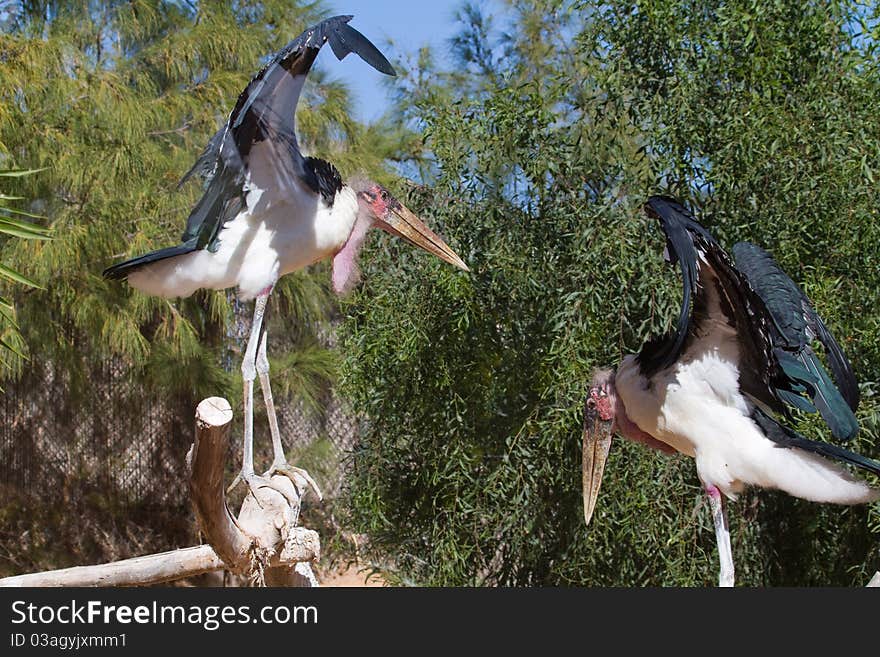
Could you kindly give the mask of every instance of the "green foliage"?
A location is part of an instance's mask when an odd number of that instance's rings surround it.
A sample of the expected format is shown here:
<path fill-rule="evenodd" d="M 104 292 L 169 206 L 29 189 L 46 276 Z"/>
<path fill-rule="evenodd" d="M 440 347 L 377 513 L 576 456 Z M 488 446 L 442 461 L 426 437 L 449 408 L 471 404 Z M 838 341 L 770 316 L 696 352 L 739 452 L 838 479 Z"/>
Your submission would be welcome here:
<path fill-rule="evenodd" d="M 24 216 L 34 219 L 41 219 L 42 217 L 20 209 L 9 203 L 25 200 L 21 197 L 8 195 L 0 192 L 0 233 L 21 239 L 31 239 L 44 240 L 49 239 L 51 234 L 49 230 L 32 222 L 18 218 Z M 0 296 L 0 363 L 3 367 L 14 370 L 19 366 L 24 356 L 22 348 L 23 341 L 16 318 L 15 307 L 12 302 L 5 297 Z M 0 263 L 0 279 L 28 287 L 41 289 L 41 285 L 13 269 Z M 13 170 L 0 171 L 0 178 L 18 178 L 36 173 L 40 170 Z"/>
<path fill-rule="evenodd" d="M 424 148 L 410 160 L 430 187 L 413 188 L 406 202 L 429 217 L 473 270 L 469 276 L 397 245 L 368 252 L 364 269 L 368 283 L 345 308 L 343 385 L 371 421 L 352 460 L 348 500 L 352 529 L 369 533 L 374 561 L 394 557 L 388 575 L 406 583 L 463 584 L 711 585 L 716 581 L 717 565 L 711 521 L 690 459 L 669 458 L 615 439 L 596 516 L 588 530 L 583 525 L 580 494 L 580 415 L 591 370 L 638 349 L 645 337 L 667 330 L 680 302 L 678 275 L 663 264 L 660 232 L 642 216 L 641 204 L 649 194 L 667 190 L 689 201 L 724 244 L 747 238 L 768 247 L 812 299 L 852 358 L 863 388 L 858 449 L 876 457 L 880 370 L 878 190 L 875 180 L 880 162 L 879 80 L 875 61 L 877 9 L 836 3 L 664 0 L 561 3 L 512 0 L 500 38 L 473 6 L 463 8 L 456 71 L 438 71 L 425 51 L 402 79 L 400 118 L 424 128 Z M 731 507 L 734 557 L 742 584 L 863 584 L 880 563 L 877 508 L 841 508 L 808 503 L 771 492 L 749 492 Z M 822 431 L 812 418 L 802 428 L 815 436 Z"/>

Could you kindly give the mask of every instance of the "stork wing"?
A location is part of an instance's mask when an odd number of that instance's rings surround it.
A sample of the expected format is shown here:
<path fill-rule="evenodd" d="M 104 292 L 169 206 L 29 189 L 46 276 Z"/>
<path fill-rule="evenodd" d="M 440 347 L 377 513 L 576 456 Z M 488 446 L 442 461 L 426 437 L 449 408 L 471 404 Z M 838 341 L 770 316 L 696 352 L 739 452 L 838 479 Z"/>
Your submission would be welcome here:
<path fill-rule="evenodd" d="M 740 384 L 743 390 L 775 411 L 782 412 L 782 404 L 775 392 L 774 382 L 779 379 L 779 368 L 772 351 L 772 340 L 766 325 L 772 320 L 761 299 L 753 291 L 745 278 L 734 266 L 730 258 L 714 238 L 685 207 L 669 197 L 652 196 L 645 206 L 645 213 L 658 219 L 667 239 L 667 259 L 673 264 L 678 261 L 682 274 L 683 292 L 682 306 L 675 331 L 670 335 L 648 342 L 639 354 L 640 368 L 647 378 L 670 366 L 683 355 L 691 339 L 705 335 L 723 325 L 736 334 L 740 347 Z"/>
<path fill-rule="evenodd" d="M 198 248 L 216 248 L 216 236 L 223 224 L 239 212 L 244 203 L 245 165 L 253 144 L 269 139 L 279 167 L 294 175 L 317 194 L 321 191 L 312 160 L 301 155 L 295 133 L 295 110 L 306 77 L 321 47 L 328 42 L 337 58 L 341 60 L 350 53 L 354 53 L 379 71 L 391 75 L 395 74 L 389 62 L 369 40 L 347 24 L 353 16 L 335 16 L 311 27 L 272 56 L 266 65 L 255 75 L 241 94 L 227 121 L 212 138 L 194 165 L 182 178 L 181 185 L 195 173 L 205 180 L 205 193 L 188 218 L 182 241 L 195 241 Z"/>
<path fill-rule="evenodd" d="M 712 235 L 694 219 L 687 209 L 671 198 L 656 196 L 651 196 L 645 206 L 645 212 L 659 220 L 666 237 L 665 257 L 670 264 L 679 263 L 682 275 L 683 297 L 682 306 L 674 333 L 659 340 L 651 341 L 649 349 L 643 349 L 640 355 L 640 364 L 646 376 L 650 376 L 659 371 L 672 365 L 680 356 L 690 329 L 691 304 L 693 296 L 699 289 L 698 282 L 700 274 L 699 256 L 705 254 L 709 247 L 716 244 Z"/>
<path fill-rule="evenodd" d="M 738 268 L 710 233 L 697 222 L 689 211 L 673 199 L 655 196 L 650 198 L 645 207 L 646 212 L 659 220 L 667 238 L 667 250 L 671 262 L 679 262 L 682 271 L 684 299 L 676 331 L 670 335 L 647 343 L 639 355 L 639 366 L 647 377 L 671 365 L 683 355 L 691 341 L 717 331 L 726 331 L 735 337 L 739 345 L 740 359 L 738 366 L 739 383 L 743 392 L 766 409 L 789 417 L 789 406 L 814 413 L 818 408 L 835 437 L 844 438 L 853 435 L 857 429 L 855 418 L 841 395 L 830 381 L 815 356 L 803 362 L 789 351 L 789 340 L 808 346 L 810 329 L 830 337 L 813 310 L 803 321 L 805 328 L 795 328 L 789 309 L 796 300 L 798 307 L 804 295 L 789 281 L 797 296 L 781 286 L 778 276 L 772 276 L 767 259 L 778 274 L 784 275 L 770 258 L 758 260 L 750 249 L 743 269 Z"/>
<path fill-rule="evenodd" d="M 852 369 L 842 350 L 799 287 L 787 276 L 767 252 L 754 244 L 742 242 L 733 246 L 733 254 L 738 268 L 764 302 L 773 319 L 771 327 L 775 353 L 783 369 L 789 377 L 802 385 L 812 399 L 812 408 L 803 406 L 807 401 L 798 395 L 780 390 L 780 396 L 793 405 L 813 411 L 818 410 L 836 438 L 852 438 L 859 429 L 854 413 L 859 403 L 859 389 Z M 811 346 L 812 339 L 818 339 L 825 349 L 836 385 L 831 380 Z"/>

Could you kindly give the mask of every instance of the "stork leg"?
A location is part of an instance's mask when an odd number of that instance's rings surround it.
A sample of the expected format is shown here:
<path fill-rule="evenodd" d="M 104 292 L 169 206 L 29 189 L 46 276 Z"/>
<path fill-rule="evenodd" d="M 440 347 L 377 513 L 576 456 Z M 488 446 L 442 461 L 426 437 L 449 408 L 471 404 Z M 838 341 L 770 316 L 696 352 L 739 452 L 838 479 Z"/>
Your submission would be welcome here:
<path fill-rule="evenodd" d="M 719 582 L 719 587 L 734 587 L 734 569 L 728 523 L 721 492 L 713 485 L 706 486 L 706 492 L 709 499 L 715 530 L 720 563 Z"/>
<path fill-rule="evenodd" d="M 239 481 L 244 480 L 256 498 L 256 489 L 264 487 L 276 490 L 284 496 L 292 506 L 298 505 L 298 500 L 292 499 L 284 489 L 272 483 L 270 479 L 256 475 L 254 470 L 253 449 L 253 411 L 254 407 L 253 398 L 254 381 L 256 377 L 256 361 L 258 348 L 261 340 L 261 332 L 268 298 L 272 288 L 270 287 L 256 297 L 254 314 L 250 334 L 241 368 L 243 380 L 243 402 L 244 426 L 242 468 L 239 475 L 230 486 L 230 490 L 236 486 Z"/>
<path fill-rule="evenodd" d="M 264 476 L 269 477 L 277 473 L 287 476 L 293 483 L 301 497 L 304 486 L 309 486 L 317 496 L 319 500 L 323 499 L 321 491 L 312 477 L 303 469 L 292 466 L 288 463 L 285 457 L 269 379 L 269 363 L 267 355 L 267 347 L 268 335 L 265 329 L 256 354 L 255 366 L 262 390 L 268 418 L 273 447 L 273 462 L 269 470 Z"/>

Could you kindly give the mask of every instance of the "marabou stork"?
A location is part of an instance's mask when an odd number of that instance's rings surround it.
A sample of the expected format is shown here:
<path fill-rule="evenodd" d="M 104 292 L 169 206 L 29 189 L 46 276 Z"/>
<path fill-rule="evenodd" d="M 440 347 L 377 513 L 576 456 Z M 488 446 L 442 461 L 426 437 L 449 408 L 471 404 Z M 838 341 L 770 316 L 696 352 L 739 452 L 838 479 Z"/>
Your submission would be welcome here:
<path fill-rule="evenodd" d="M 695 458 L 697 473 L 710 502 L 720 560 L 719 586 L 733 586 L 734 572 L 724 498 L 734 499 L 748 485 L 775 488 L 807 500 L 845 504 L 865 503 L 880 498 L 880 492 L 828 459 L 833 459 L 880 474 L 880 463 L 828 443 L 807 439 L 778 420 L 791 418 L 788 406 L 820 414 L 836 439 L 854 437 L 858 428 L 854 414 L 860 395 L 850 364 L 805 295 L 764 250 L 752 243 L 737 243 L 733 250 L 735 263 L 685 207 L 671 198 L 654 196 L 645 205 L 646 214 L 659 220 L 666 237 L 666 260 L 681 267 L 684 299 L 675 332 L 646 343 L 638 354 L 626 356 L 615 370 L 596 371 L 584 407 L 583 448 L 583 488 L 585 521 L 590 523 L 613 433 L 669 453 L 679 452 Z M 825 349 L 834 380 L 829 377 L 810 345 L 817 338 Z"/>
<path fill-rule="evenodd" d="M 190 213 L 181 243 L 109 267 L 103 274 L 109 279 L 125 279 L 143 293 L 165 297 L 186 297 L 201 288 L 218 289 L 237 287 L 240 300 L 256 299 L 253 320 L 242 366 L 244 385 L 244 432 L 241 477 L 253 491 L 255 485 L 279 489 L 268 480 L 275 473 L 285 474 L 297 485 L 295 475 L 301 475 L 320 498 L 320 492 L 306 472 L 286 464 L 270 389 L 263 319 L 269 294 L 280 277 L 331 256 L 333 286 L 338 293 L 345 290 L 357 280 L 356 257 L 370 227 L 378 227 L 466 271 L 465 263 L 434 233 L 380 185 L 369 182 L 346 184 L 332 163 L 300 153 L 295 133 L 295 110 L 306 77 L 322 46 L 328 42 L 338 60 L 353 52 L 383 74 L 396 75 L 389 62 L 367 38 L 347 24 L 353 16 L 335 16 L 308 29 L 275 54 L 241 92 L 234 109 L 181 182 L 196 174 L 204 180 L 204 194 Z M 274 455 L 272 466 L 263 477 L 255 475 L 253 459 L 253 381 L 258 375 L 266 404 Z"/>

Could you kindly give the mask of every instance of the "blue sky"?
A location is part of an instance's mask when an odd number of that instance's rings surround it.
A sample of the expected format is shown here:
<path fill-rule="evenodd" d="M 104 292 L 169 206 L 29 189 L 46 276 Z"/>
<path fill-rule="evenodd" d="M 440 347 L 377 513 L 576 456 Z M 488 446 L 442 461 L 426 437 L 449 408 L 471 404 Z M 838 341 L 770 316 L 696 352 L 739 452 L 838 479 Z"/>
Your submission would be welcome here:
<path fill-rule="evenodd" d="M 336 14 L 354 14 L 351 25 L 368 37 L 393 63 L 400 55 L 416 53 L 423 45 L 430 45 L 441 63 L 448 63 L 446 56 L 449 50 L 448 40 L 455 32 L 454 15 L 462 0 L 436 0 L 426 2 L 422 0 L 327 0 L 326 5 Z M 353 55 L 339 63 L 333 57 L 323 52 L 322 65 L 331 76 L 346 81 L 354 97 L 354 116 L 360 120 L 369 122 L 381 116 L 389 104 L 388 90 L 383 81 L 384 76 Z M 499 0 L 481 0 L 492 11 L 500 6 Z"/>

